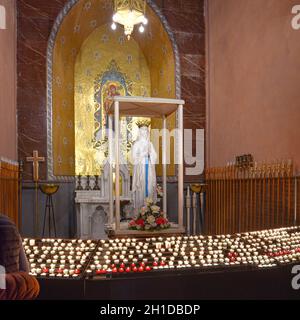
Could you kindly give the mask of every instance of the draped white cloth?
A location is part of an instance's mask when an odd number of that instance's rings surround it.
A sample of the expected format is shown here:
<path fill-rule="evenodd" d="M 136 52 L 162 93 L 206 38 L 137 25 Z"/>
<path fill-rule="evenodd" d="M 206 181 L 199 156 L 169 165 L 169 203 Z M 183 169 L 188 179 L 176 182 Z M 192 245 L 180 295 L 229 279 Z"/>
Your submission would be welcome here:
<path fill-rule="evenodd" d="M 145 204 L 145 198 L 151 198 L 155 204 L 157 200 L 156 181 L 156 172 L 155 167 L 157 156 L 155 149 L 149 138 L 149 130 L 146 126 L 139 129 L 139 134 L 137 139 L 132 146 L 131 155 L 133 166 L 133 174 L 132 191 L 133 205 L 136 212 Z M 148 170 L 146 168 L 146 164 L 148 161 Z M 148 192 L 148 197 L 146 194 L 146 189 Z M 148 171 L 148 175 L 146 175 L 147 171 Z"/>

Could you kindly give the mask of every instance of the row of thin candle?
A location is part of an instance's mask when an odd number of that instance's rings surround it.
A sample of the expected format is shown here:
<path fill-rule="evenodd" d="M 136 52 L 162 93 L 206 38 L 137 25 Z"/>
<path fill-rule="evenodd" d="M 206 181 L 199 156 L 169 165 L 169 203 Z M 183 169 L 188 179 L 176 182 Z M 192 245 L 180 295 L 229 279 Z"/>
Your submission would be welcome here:
<path fill-rule="evenodd" d="M 205 222 L 205 230 L 207 234 L 215 234 L 241 232 L 271 228 L 291 226 L 296 225 L 300 220 L 300 212 L 298 203 L 300 197 L 299 182 L 300 178 L 293 175 L 293 165 L 291 161 L 286 162 L 282 162 L 267 164 L 259 164 L 255 163 L 252 167 L 245 168 L 241 168 L 231 165 L 221 168 L 214 168 L 206 170 L 206 199 Z"/>

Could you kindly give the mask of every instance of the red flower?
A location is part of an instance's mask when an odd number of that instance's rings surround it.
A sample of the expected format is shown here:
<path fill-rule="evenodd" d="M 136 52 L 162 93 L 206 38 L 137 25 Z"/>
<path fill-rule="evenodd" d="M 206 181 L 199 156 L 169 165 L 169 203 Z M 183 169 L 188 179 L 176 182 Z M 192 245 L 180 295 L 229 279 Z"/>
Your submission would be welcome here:
<path fill-rule="evenodd" d="M 135 221 L 136 224 L 141 226 L 145 226 L 143 225 L 145 224 L 143 219 L 139 219 Z"/>
<path fill-rule="evenodd" d="M 160 217 L 156 219 L 156 224 L 158 225 L 162 225 L 166 223 L 166 219 L 162 218 L 164 217 Z"/>
<path fill-rule="evenodd" d="M 131 220 L 129 224 L 131 226 L 135 226 L 136 224 L 137 223 L 133 220 Z"/>

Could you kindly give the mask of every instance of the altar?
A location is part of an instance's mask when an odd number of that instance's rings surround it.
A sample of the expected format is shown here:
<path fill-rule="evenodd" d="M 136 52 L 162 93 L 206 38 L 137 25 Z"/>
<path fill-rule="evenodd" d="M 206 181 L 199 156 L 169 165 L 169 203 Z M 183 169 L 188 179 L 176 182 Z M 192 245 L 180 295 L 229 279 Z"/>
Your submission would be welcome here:
<path fill-rule="evenodd" d="M 183 223 L 183 192 L 183 109 L 184 101 L 175 99 L 152 98 L 125 96 L 117 96 L 112 99 L 111 107 L 107 110 L 108 118 L 108 156 L 100 176 L 100 182 L 98 186 L 98 178 L 80 177 L 79 186 L 77 180 L 76 192 L 77 236 L 84 239 L 89 238 L 100 238 L 120 236 L 130 236 L 143 237 L 155 234 L 185 234 L 185 229 Z M 135 217 L 141 208 L 134 208 L 134 202 L 135 192 L 132 186 L 135 176 L 131 177 L 130 165 L 124 162 L 120 150 L 120 116 L 152 118 L 161 118 L 163 126 L 161 131 L 162 141 L 162 187 L 163 191 L 162 202 L 157 203 L 161 208 L 156 205 L 156 199 L 152 202 L 161 214 L 161 218 L 168 222 L 168 227 L 157 230 L 135 230 L 129 227 L 129 219 Z M 178 177 L 178 221 L 169 221 L 167 203 L 167 138 L 171 135 L 167 134 L 167 118 L 174 113 L 177 115 L 177 128 L 175 140 L 177 179 Z M 155 178 L 155 188 L 156 186 L 156 175 Z M 127 209 L 124 210 L 124 203 Z"/>
<path fill-rule="evenodd" d="M 109 198 L 109 164 L 107 161 L 103 168 L 103 171 L 100 177 L 100 183 L 99 181 L 99 177 L 93 177 L 89 176 L 83 177 L 77 177 L 76 182 L 75 200 L 76 212 L 76 222 L 77 228 L 76 237 L 83 239 L 94 239 L 107 238 L 108 232 Z M 122 192 L 120 196 L 120 201 L 126 202 L 127 210 L 125 209 L 124 218 L 129 218 L 132 210 L 130 204 L 131 197 L 130 192 L 130 173 L 128 167 L 123 164 L 120 168 L 120 174 L 122 178 Z"/>

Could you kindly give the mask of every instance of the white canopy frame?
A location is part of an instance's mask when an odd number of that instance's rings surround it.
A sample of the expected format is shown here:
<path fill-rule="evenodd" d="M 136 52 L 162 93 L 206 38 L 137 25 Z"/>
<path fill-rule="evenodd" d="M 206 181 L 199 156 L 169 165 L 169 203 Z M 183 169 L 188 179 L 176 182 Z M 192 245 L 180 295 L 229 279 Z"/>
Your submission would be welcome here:
<path fill-rule="evenodd" d="M 121 230 L 120 225 L 120 185 L 119 181 L 120 173 L 119 171 L 120 167 L 119 160 L 120 141 L 119 137 L 120 127 L 119 122 L 121 116 L 150 117 L 151 118 L 163 118 L 163 124 L 162 149 L 163 175 L 162 177 L 164 193 L 163 198 L 163 210 L 167 215 L 167 166 L 166 162 L 167 138 L 166 132 L 167 126 L 167 117 L 177 111 L 178 135 L 177 144 L 178 158 L 178 230 L 184 234 L 183 214 L 184 175 L 183 142 L 183 106 L 186 101 L 177 99 L 153 98 L 126 96 L 116 96 L 108 112 L 109 122 L 108 120 L 109 130 L 109 160 L 110 164 L 109 179 L 109 185 L 110 189 L 109 196 L 109 215 L 108 224 L 113 227 L 114 214 L 113 173 L 115 168 L 115 226 L 114 230 L 115 235 L 140 233 L 140 231 L 133 232 L 132 230 Z M 114 124 L 115 134 L 113 139 L 112 133 L 113 115 L 114 117 Z M 175 230 L 165 229 L 163 233 L 174 233 Z M 115 155 L 113 164 L 113 149 Z"/>

